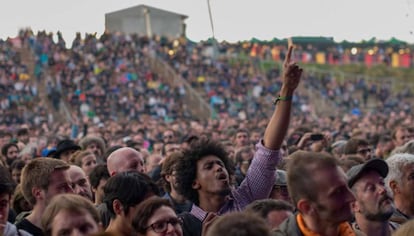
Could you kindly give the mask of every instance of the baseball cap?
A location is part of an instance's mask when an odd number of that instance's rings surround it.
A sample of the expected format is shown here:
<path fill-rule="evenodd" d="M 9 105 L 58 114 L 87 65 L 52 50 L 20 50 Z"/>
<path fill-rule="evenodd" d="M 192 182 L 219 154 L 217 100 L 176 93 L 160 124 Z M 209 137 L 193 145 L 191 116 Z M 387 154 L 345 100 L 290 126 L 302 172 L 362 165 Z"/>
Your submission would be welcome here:
<path fill-rule="evenodd" d="M 275 184 L 273 185 L 278 186 L 287 186 L 287 176 L 286 171 L 277 169 L 275 175 Z"/>
<path fill-rule="evenodd" d="M 384 178 L 387 176 L 388 172 L 389 169 L 387 164 L 384 160 L 376 158 L 368 161 L 362 164 L 357 165 L 352 167 L 347 173 L 348 179 L 348 187 L 352 187 L 359 178 L 368 170 L 373 170 L 377 172 L 380 176 Z"/>

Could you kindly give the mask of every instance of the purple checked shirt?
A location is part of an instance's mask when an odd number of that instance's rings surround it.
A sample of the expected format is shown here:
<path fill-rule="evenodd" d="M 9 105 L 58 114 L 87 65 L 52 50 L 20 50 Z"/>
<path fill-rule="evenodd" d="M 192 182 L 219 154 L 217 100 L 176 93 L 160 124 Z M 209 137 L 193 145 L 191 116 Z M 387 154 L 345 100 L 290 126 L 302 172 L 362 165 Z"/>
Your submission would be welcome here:
<path fill-rule="evenodd" d="M 254 155 L 252 162 L 244 179 L 240 186 L 232 191 L 227 198 L 227 200 L 217 213 L 219 215 L 229 212 L 236 211 L 241 211 L 249 204 L 253 201 L 260 199 L 268 198 L 275 182 L 275 177 L 276 167 L 281 158 L 279 150 L 271 150 L 264 147 L 261 140 L 256 146 L 257 149 Z M 190 213 L 203 222 L 208 213 L 193 203 Z"/>

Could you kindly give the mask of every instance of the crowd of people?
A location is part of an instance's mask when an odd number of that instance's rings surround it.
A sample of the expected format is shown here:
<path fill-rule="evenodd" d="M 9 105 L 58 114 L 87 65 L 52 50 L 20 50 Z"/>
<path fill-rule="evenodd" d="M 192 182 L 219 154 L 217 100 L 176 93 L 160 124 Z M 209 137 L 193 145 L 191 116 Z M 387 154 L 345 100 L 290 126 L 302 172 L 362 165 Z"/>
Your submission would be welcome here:
<path fill-rule="evenodd" d="M 150 39 L 133 35 L 105 34 L 98 39 L 95 35 L 77 36 L 69 50 L 59 34 L 55 43 L 53 35 L 41 32 L 36 36 L 27 31 L 21 34 L 22 43 L 30 48 L 36 57 L 35 78 L 24 83 L 27 70 L 8 41 L 3 42 L 2 92 L 2 112 L 13 114 L 16 119 L 6 119 L 0 123 L 1 169 L 0 190 L 1 204 L 0 227 L 6 235 L 89 235 L 223 235 L 390 235 L 410 228 L 414 201 L 410 189 L 414 157 L 413 144 L 414 130 L 409 91 L 395 95 L 386 84 L 369 84 L 364 79 L 339 82 L 330 76 L 321 78 L 302 70 L 293 60 L 292 46 L 286 52 L 283 67 L 265 73 L 258 68 L 255 60 L 241 62 L 234 59 L 241 49 L 236 45 L 220 48 L 218 56 L 210 55 L 213 46 L 163 38 Z M 149 57 L 157 57 L 167 62 L 181 76 L 204 96 L 217 112 L 219 119 L 201 120 L 192 118 L 182 99 L 183 88 L 170 88 L 165 79 L 151 71 L 148 62 Z M 313 100 L 297 91 L 298 81 L 333 102 L 339 108 L 328 115 L 315 116 L 310 110 Z M 73 113 L 70 122 L 61 122 L 48 118 L 51 109 L 59 109 L 59 100 L 69 103 Z M 39 101 L 34 79 L 46 83 L 48 95 L 54 107 L 46 109 Z M 365 96 L 381 98 L 372 113 L 363 111 Z M 356 91 L 362 91 L 360 100 L 351 97 Z M 31 112 L 16 113 L 14 109 L 21 107 Z"/>

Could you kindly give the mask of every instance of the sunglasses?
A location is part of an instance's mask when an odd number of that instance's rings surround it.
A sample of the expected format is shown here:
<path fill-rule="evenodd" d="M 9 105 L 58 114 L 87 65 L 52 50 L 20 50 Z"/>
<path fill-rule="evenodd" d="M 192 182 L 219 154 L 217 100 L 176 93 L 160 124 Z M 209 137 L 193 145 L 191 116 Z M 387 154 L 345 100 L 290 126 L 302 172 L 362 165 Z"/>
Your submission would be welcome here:
<path fill-rule="evenodd" d="M 184 223 L 183 222 L 181 218 L 169 218 L 171 219 L 161 220 L 156 222 L 152 224 L 145 228 L 145 230 L 152 228 L 153 231 L 157 233 L 162 233 L 166 232 L 168 228 L 168 224 L 170 224 L 174 227 L 177 227 L 179 224 L 180 226 Z"/>

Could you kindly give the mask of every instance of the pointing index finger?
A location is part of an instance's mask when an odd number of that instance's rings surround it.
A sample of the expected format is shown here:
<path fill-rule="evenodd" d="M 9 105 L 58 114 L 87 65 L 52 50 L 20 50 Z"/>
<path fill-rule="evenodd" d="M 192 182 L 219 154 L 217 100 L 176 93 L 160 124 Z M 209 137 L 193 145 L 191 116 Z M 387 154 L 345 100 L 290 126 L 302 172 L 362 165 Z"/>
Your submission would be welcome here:
<path fill-rule="evenodd" d="M 293 51 L 293 46 L 291 42 L 291 40 L 289 40 L 288 49 L 287 56 L 286 54 L 285 62 L 286 64 L 290 63 L 292 51 Z"/>

